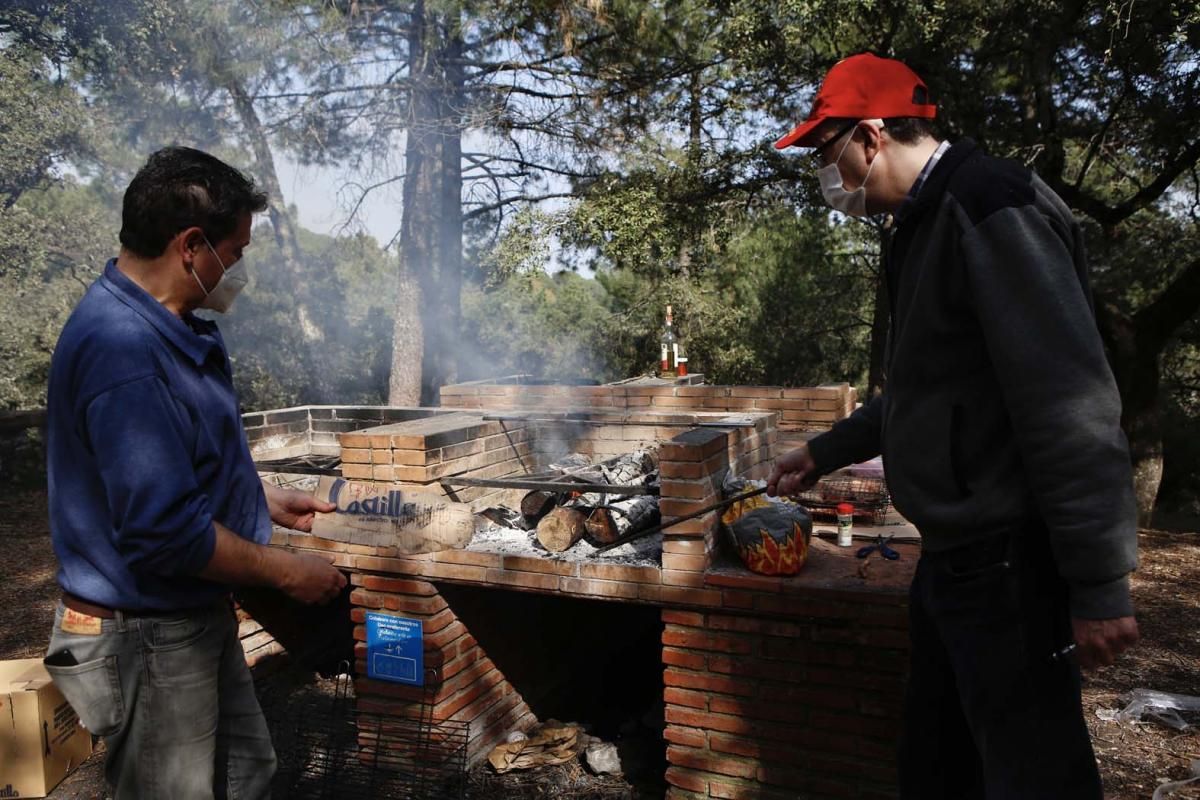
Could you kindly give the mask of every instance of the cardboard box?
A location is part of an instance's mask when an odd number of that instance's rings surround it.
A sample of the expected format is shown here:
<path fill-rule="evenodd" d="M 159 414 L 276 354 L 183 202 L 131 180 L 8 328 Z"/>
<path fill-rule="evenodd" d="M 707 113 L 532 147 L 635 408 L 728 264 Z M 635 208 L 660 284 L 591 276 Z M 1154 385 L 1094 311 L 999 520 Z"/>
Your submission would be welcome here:
<path fill-rule="evenodd" d="M 43 798 L 70 772 L 90 756 L 92 750 L 91 735 L 80 723 L 77 715 L 54 685 L 39 658 L 0 662 L 0 798 Z"/>

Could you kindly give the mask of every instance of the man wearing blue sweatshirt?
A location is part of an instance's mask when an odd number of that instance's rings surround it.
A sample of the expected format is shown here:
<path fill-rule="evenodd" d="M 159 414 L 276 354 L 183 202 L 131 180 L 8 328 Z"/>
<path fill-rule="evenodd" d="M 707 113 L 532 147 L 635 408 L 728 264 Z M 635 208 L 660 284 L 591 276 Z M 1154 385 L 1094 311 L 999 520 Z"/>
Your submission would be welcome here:
<path fill-rule="evenodd" d="M 901 62 L 863 54 L 842 60 L 828 72 L 808 119 L 775 145 L 812 147 L 823 194 L 832 207 L 854 216 L 891 213 L 896 227 L 884 259 L 891 309 L 885 391 L 824 434 L 781 458 L 768 482 L 772 493 L 793 494 L 832 470 L 882 454 L 894 505 L 921 530 L 922 552 L 910 594 L 911 663 L 899 764 L 903 800 L 1102 800 L 1100 781 L 1081 707 L 1079 668 L 1109 663 L 1138 639 L 1128 581 L 1136 562 L 1136 517 L 1128 446 L 1120 426 L 1120 400 L 1095 323 L 1082 234 L 1069 209 L 1036 175 L 1017 163 L 988 157 L 967 139 L 950 145 L 930 135 L 936 109 L 921 79 Z"/>
<path fill-rule="evenodd" d="M 246 177 L 209 154 L 174 146 L 154 153 L 133 179 L 123 198 L 121 249 L 76 307 L 57 342 L 49 379 L 47 448 L 51 531 L 62 594 L 45 663 L 55 682 L 92 733 L 106 738 L 106 778 L 116 798 L 260 798 L 268 796 L 276 759 L 238 637 L 229 591 L 236 585 L 273 586 L 304 603 L 329 602 L 345 585 L 345 576 L 325 560 L 267 547 L 273 523 L 308 531 L 315 512 L 333 510 L 305 494 L 262 485 L 247 447 L 228 356 L 216 324 L 193 315 L 198 307 L 225 312 L 246 281 L 242 252 L 250 244 L 252 215 L 265 209 L 265 198 Z"/>

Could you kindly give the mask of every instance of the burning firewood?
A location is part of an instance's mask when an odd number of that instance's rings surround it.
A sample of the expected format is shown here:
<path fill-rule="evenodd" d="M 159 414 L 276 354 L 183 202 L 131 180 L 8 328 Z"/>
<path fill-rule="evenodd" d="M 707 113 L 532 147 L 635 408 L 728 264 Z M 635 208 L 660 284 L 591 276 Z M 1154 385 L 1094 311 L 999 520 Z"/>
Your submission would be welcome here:
<path fill-rule="evenodd" d="M 558 494 L 548 491 L 536 490 L 528 493 L 523 497 L 520 503 L 520 510 L 527 529 L 536 526 L 546 514 L 554 508 L 558 501 Z"/>
<path fill-rule="evenodd" d="M 565 506 L 559 506 L 550 511 L 537 525 L 537 539 L 549 552 L 562 552 L 567 550 L 583 537 L 587 515 L 579 509 Z"/>
<path fill-rule="evenodd" d="M 596 467 L 597 474 L 590 478 L 593 482 L 621 486 L 644 484 L 649 487 L 651 477 L 657 468 L 657 460 L 653 453 L 645 450 L 639 450 L 619 456 Z M 578 508 L 590 509 L 606 505 L 612 497 L 604 492 L 590 492 L 568 500 L 566 504 Z"/>
<path fill-rule="evenodd" d="M 588 483 L 595 487 L 606 485 L 627 488 L 641 484 L 646 485 L 648 491 L 653 474 L 657 467 L 656 459 L 651 452 L 640 450 L 608 460 L 601 464 L 581 464 L 575 455 L 551 465 L 551 469 L 561 470 L 561 474 L 548 482 Z M 642 499 L 640 495 L 630 496 L 626 491 L 618 502 L 609 502 L 614 497 L 603 490 L 591 491 L 584 494 L 572 493 L 568 491 L 556 492 L 549 488 L 532 490 L 521 499 L 520 509 L 528 529 L 539 525 L 555 506 L 561 505 L 580 510 L 586 519 L 593 509 L 609 505 L 619 508 L 618 517 L 638 506 L 634 521 L 639 523 L 648 512 L 645 499 L 638 505 L 631 501 Z M 622 532 L 631 529 L 628 524 L 608 515 L 607 529 L 620 528 Z"/>
<path fill-rule="evenodd" d="M 660 518 L 658 497 L 647 495 L 623 499 L 595 508 L 587 519 L 586 530 L 589 540 L 598 545 L 609 544 L 619 538 L 657 523 Z"/>
<path fill-rule="evenodd" d="M 552 482 L 566 480 L 573 482 L 604 482 L 603 474 L 599 470 L 586 456 L 576 453 L 571 453 L 549 466 L 552 472 L 557 474 L 548 480 Z M 520 509 L 527 529 L 532 529 L 557 505 L 567 499 L 569 495 L 548 490 L 537 489 L 525 494 L 520 503 Z"/>
<path fill-rule="evenodd" d="M 563 549 L 572 546 L 586 533 L 593 542 L 600 544 L 611 542 L 624 533 L 654 524 L 658 518 L 658 497 L 637 495 L 618 499 L 600 490 L 567 499 L 564 505 L 579 512 L 579 517 L 570 514 L 567 524 L 567 536 L 560 535 L 553 540 L 556 544 L 567 543 Z M 599 466 L 598 483 L 628 486 L 642 483 L 648 486 L 657 464 L 653 454 L 643 449 L 617 457 Z M 542 536 L 542 525 L 539 523 L 539 540 L 550 550 L 555 551 Z M 562 521 L 557 519 L 553 526 L 556 531 L 560 529 Z"/>

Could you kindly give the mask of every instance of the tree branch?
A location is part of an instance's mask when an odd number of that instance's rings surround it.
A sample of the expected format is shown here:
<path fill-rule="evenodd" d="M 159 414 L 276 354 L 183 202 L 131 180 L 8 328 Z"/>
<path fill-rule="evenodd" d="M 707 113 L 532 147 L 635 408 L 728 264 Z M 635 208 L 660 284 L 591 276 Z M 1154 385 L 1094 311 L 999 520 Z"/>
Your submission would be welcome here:
<path fill-rule="evenodd" d="M 1133 214 L 1157 200 L 1174 182 L 1179 176 L 1194 166 L 1200 158 L 1200 139 L 1183 148 L 1176 158 L 1167 164 L 1154 180 L 1123 201 L 1115 205 L 1109 205 L 1098 198 L 1059 179 L 1054 181 L 1052 188 L 1070 205 L 1083 211 L 1109 230 Z"/>
<path fill-rule="evenodd" d="M 558 198 L 574 198 L 575 194 L 568 192 L 563 193 L 551 193 L 535 196 L 515 196 L 503 199 L 496 202 L 480 206 L 464 213 L 463 217 L 464 221 L 471 220 L 513 204 L 523 202 L 531 204 L 535 204 L 546 200 Z"/>
<path fill-rule="evenodd" d="M 369 194 L 373 191 L 396 182 L 401 181 L 405 178 L 405 174 L 399 174 L 385 179 L 365 187 L 355 182 L 351 182 L 344 184 L 343 189 L 350 188 L 361 190 L 358 199 L 350 210 L 344 223 L 339 228 L 339 233 L 351 224 L 355 218 L 362 205 Z"/>
<path fill-rule="evenodd" d="M 1172 280 L 1156 299 L 1133 315 L 1138 337 L 1151 346 L 1152 352 L 1159 353 L 1176 330 L 1200 311 L 1200 258 L 1197 258 Z"/>

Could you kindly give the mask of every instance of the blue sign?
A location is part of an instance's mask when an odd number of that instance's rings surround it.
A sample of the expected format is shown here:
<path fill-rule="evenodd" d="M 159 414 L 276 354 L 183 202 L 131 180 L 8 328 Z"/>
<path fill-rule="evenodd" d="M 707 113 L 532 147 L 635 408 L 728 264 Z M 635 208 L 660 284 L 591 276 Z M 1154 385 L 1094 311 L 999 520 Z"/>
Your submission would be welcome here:
<path fill-rule="evenodd" d="M 423 621 L 384 613 L 368 612 L 366 616 L 367 640 L 367 677 L 418 686 L 424 686 L 423 651 Z"/>

